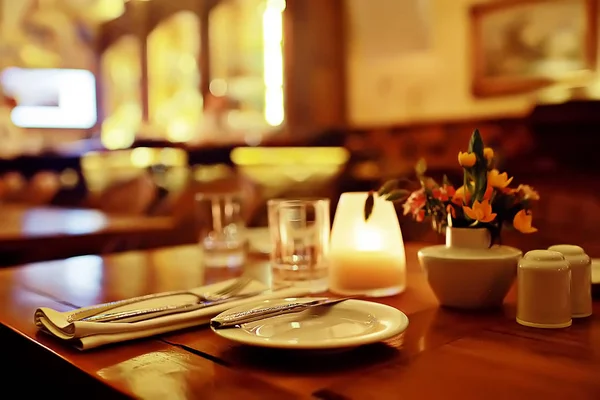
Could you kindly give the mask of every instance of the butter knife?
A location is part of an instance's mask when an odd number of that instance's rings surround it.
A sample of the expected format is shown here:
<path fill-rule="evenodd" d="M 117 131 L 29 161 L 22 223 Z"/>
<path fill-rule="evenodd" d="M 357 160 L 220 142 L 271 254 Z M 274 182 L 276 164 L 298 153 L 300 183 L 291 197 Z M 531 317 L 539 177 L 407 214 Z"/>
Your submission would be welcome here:
<path fill-rule="evenodd" d="M 301 312 L 313 307 L 330 306 L 353 298 L 348 296 L 347 298 L 314 300 L 309 302 L 296 302 L 275 306 L 239 312 L 213 318 L 210 322 L 211 327 L 215 329 L 220 329 L 234 327 L 238 327 L 243 324 L 277 316 L 287 314 Z"/>
<path fill-rule="evenodd" d="M 198 310 L 204 308 L 218 305 L 263 294 L 271 290 L 267 289 L 225 298 L 220 300 L 206 301 L 176 305 L 170 305 L 153 308 L 149 308 L 138 310 L 132 310 L 117 312 L 102 313 L 81 319 L 82 322 L 106 322 L 129 323 L 142 321 L 164 316 Z"/>

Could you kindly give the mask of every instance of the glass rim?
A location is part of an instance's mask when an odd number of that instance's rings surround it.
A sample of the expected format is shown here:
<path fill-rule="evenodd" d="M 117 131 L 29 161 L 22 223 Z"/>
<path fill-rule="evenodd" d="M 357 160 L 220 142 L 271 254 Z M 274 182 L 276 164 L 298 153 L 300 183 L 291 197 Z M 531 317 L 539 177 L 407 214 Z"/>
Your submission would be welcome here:
<path fill-rule="evenodd" d="M 270 199 L 266 202 L 268 206 L 282 205 L 288 205 L 292 206 L 297 205 L 307 205 L 323 203 L 330 203 L 330 199 L 325 197 L 308 197 L 304 198 L 296 198 L 290 199 L 280 198 Z"/>
<path fill-rule="evenodd" d="M 271 199 L 267 200 L 267 204 L 292 203 L 315 203 L 323 201 L 332 201 L 327 197 L 296 197 L 298 198 L 289 199 L 279 198 Z"/>
<path fill-rule="evenodd" d="M 199 200 L 214 199 L 228 199 L 239 198 L 239 199 L 243 198 L 243 194 L 241 192 L 237 192 L 216 192 L 206 193 L 198 192 L 200 193 L 195 193 L 194 198 L 197 202 Z"/>

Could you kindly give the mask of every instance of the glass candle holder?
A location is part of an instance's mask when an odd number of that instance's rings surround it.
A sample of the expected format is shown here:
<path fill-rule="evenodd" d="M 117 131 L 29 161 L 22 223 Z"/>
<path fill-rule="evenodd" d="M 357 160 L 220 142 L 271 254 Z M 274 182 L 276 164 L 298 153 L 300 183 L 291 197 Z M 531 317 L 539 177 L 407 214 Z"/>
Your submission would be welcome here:
<path fill-rule="evenodd" d="M 375 197 L 373 211 L 368 221 L 364 220 L 364 206 L 368 192 L 342 193 L 335 214 L 331 237 L 329 256 L 329 285 L 332 292 L 343 295 L 363 295 L 373 297 L 389 296 L 403 292 L 406 286 L 406 261 L 403 241 L 399 223 L 393 204 L 382 198 Z"/>

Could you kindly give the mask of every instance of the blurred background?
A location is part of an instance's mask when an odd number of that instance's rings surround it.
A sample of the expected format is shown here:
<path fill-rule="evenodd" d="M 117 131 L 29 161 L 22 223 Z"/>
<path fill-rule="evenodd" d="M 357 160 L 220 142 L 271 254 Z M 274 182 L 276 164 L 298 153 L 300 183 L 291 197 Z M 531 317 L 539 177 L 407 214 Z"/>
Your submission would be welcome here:
<path fill-rule="evenodd" d="M 599 6 L 597 0 L 501 1 L 439 0 L 0 0 L 0 253 L 3 264 L 196 242 L 193 196 L 199 192 L 239 191 L 245 200 L 244 218 L 249 226 L 266 226 L 266 200 L 275 197 L 325 196 L 331 199 L 333 211 L 340 193 L 374 189 L 390 177 L 414 177 L 413 166 L 422 157 L 427 159 L 431 176 L 461 179 L 456 154 L 465 148 L 473 129 L 479 128 L 487 145 L 496 149 L 501 165 L 517 182 L 533 185 L 543 197 L 534 219 L 540 232 L 518 247 L 542 247 L 565 241 L 582 244 L 591 256 L 600 251 L 595 239 L 600 230 L 599 171 L 597 157 L 600 140 Z M 405 240 L 439 241 L 431 227 L 417 224 L 400 215 Z M 66 235 L 76 235 L 80 240 L 62 241 Z"/>

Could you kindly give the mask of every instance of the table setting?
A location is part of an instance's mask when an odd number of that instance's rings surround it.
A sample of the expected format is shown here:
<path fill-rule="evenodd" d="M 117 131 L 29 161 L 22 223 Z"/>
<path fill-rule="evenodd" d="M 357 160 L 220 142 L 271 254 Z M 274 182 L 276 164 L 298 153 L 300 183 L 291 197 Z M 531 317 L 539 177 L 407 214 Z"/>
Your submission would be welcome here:
<path fill-rule="evenodd" d="M 416 167 L 420 188 L 412 192 L 400 187 L 399 181 L 387 182 L 376 192 L 342 193 L 331 224 L 329 199 L 273 199 L 268 202 L 268 227 L 253 232 L 245 227 L 241 217 L 242 199 L 237 193 L 198 194 L 196 198 L 201 223 L 199 244 L 205 255 L 202 266 L 208 270 L 234 270 L 240 272 L 239 277 L 192 289 L 152 294 L 61 312 L 44 306 L 36 310 L 34 320 L 40 331 L 82 350 L 199 327 L 238 345 L 285 350 L 344 350 L 388 340 L 404 333 L 409 328 L 409 317 L 400 309 L 378 300 L 403 295 L 409 285 L 405 249 L 394 203 L 402 202 L 404 211 L 420 222 L 430 218 L 434 230 L 446 235 L 446 245 L 421 247 L 418 256 L 429 285 L 442 308 L 479 312 L 501 308 L 504 299 L 516 280 L 518 291 L 515 323 L 532 328 L 563 328 L 571 326 L 573 319 L 588 318 L 592 313 L 591 291 L 599 270 L 582 248 L 574 245 L 556 245 L 522 254 L 521 250 L 498 244 L 503 226 L 508 225 L 525 234 L 535 233 L 531 211 L 540 194 L 524 184 L 510 189 L 511 178 L 495 169 L 493 150 L 484 146 L 478 130 L 473 133 L 467 152 L 458 154 L 459 163 L 464 172 L 464 185 L 456 190 L 446 177 L 441 185 L 425 175 L 426 166 L 423 160 Z M 267 282 L 244 273 L 252 252 L 269 255 L 270 267 Z"/>
<path fill-rule="evenodd" d="M 238 284 L 239 278 L 185 291 L 151 295 L 83 308 L 66 312 L 58 312 L 49 308 L 39 308 L 34 315 L 35 325 L 45 333 L 74 345 L 77 349 L 86 350 L 109 344 L 158 335 L 208 323 L 213 316 L 232 307 L 272 298 L 303 296 L 307 292 L 303 289 L 287 287 L 270 289 L 265 285 L 255 280 L 242 278 L 244 285 L 235 286 L 235 291 L 224 290 Z M 138 314 L 149 310 L 151 312 L 142 316 Z M 118 316 L 119 312 L 127 315 Z M 172 307 L 181 307 L 173 310 Z"/>

